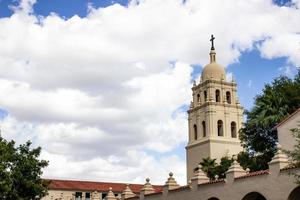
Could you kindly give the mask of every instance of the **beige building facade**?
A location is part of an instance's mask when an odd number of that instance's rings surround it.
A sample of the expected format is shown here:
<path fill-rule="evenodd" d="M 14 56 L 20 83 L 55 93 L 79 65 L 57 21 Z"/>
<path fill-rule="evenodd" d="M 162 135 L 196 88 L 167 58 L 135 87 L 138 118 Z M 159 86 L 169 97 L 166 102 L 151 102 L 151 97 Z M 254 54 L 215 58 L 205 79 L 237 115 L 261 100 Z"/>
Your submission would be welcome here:
<path fill-rule="evenodd" d="M 239 102 L 237 95 L 237 84 L 232 80 L 227 82 L 225 68 L 216 62 L 216 51 L 212 43 L 210 54 L 210 63 L 204 67 L 201 77 L 200 82 L 192 87 L 193 95 L 192 101 L 188 113 L 189 135 L 188 143 L 186 147 L 187 169 L 187 182 L 192 178 L 194 170 L 203 159 L 208 157 L 219 160 L 221 157 L 234 155 L 239 153 L 242 149 L 239 138 L 238 132 L 242 125 L 243 113 L 243 109 Z M 212 37 L 212 42 L 214 38 Z"/>
<path fill-rule="evenodd" d="M 291 129 L 300 128 L 300 108 L 297 110 L 276 126 L 278 135 L 278 140 L 280 141 L 280 145 L 281 145 L 283 149 L 288 150 L 292 150 L 295 144 L 296 146 L 296 140 L 292 133 Z"/>

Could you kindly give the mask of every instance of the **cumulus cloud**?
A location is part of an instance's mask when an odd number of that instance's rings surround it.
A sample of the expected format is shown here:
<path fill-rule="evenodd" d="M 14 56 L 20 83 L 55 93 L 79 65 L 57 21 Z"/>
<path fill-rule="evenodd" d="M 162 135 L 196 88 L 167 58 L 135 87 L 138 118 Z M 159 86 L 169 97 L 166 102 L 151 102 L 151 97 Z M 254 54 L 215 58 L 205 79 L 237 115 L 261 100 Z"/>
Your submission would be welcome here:
<path fill-rule="evenodd" d="M 8 112 L 8 116 L 2 120 L 1 125 L 4 136 L 22 142 L 28 139 L 33 140 L 35 145 L 41 145 L 43 149 L 43 158 L 50 160 L 50 167 L 44 172 L 47 177 L 79 178 L 98 180 L 144 181 L 145 176 L 153 176 L 156 183 L 166 176 L 168 169 L 177 172 L 180 181 L 184 184 L 184 159 L 175 155 L 171 151 L 186 142 L 187 134 L 187 120 L 185 108 L 191 98 L 192 64 L 204 65 L 208 63 L 209 37 L 212 32 L 216 37 L 217 61 L 225 66 L 237 61 L 242 52 L 258 48 L 262 56 L 268 58 L 287 57 L 290 65 L 299 66 L 299 40 L 300 23 L 299 1 L 295 1 L 292 7 L 278 7 L 270 1 L 243 0 L 221 1 L 214 0 L 206 1 L 189 0 L 184 3 L 180 0 L 171 0 L 131 1 L 127 7 L 117 4 L 104 8 L 94 8 L 91 4 L 87 5 L 89 12 L 87 16 L 83 18 L 76 16 L 66 19 L 54 13 L 44 17 L 35 16 L 32 6 L 36 0 L 22 0 L 11 17 L 0 18 L 0 107 Z M 161 158 L 151 152 L 162 154 Z"/>

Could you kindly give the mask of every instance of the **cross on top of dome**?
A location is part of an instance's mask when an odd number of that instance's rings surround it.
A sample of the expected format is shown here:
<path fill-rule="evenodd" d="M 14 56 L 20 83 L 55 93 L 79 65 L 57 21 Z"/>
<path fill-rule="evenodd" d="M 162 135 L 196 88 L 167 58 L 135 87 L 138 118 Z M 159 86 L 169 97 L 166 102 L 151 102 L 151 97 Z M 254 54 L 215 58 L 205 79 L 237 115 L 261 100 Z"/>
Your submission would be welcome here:
<path fill-rule="evenodd" d="M 211 37 L 210 42 L 211 40 L 211 50 L 215 50 L 214 45 L 214 40 L 215 38 L 212 33 Z"/>

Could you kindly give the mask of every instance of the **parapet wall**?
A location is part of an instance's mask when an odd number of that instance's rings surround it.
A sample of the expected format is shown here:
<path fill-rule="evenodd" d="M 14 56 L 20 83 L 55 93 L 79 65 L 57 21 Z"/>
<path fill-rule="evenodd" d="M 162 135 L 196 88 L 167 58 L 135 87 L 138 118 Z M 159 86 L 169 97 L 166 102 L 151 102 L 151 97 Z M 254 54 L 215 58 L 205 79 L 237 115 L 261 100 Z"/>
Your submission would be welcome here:
<path fill-rule="evenodd" d="M 300 174 L 300 168 L 295 168 L 290 166 L 286 157 L 280 150 L 269 164 L 269 170 L 265 170 L 254 172 L 247 172 L 241 168 L 239 164 L 235 161 L 226 174 L 226 179 L 218 179 L 211 182 L 200 169 L 196 172 L 194 177 L 188 185 L 184 186 L 174 186 L 175 179 L 171 175 L 168 179 L 164 187 L 162 192 L 146 194 L 142 192 L 137 196 L 132 198 L 122 198 L 128 200 L 219 200 L 254 200 L 258 199 L 275 200 L 300 200 L 300 187 L 295 182 L 295 178 L 292 174 Z M 169 179 L 173 180 L 171 189 Z"/>

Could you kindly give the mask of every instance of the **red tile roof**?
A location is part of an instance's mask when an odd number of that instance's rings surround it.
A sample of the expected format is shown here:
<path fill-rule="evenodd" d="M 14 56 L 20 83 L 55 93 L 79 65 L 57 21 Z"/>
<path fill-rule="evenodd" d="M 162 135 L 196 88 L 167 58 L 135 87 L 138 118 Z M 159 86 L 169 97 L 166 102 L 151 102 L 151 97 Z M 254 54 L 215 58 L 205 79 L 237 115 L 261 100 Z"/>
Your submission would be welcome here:
<path fill-rule="evenodd" d="M 300 113 L 300 109 L 299 107 L 296 111 L 289 115 L 283 120 L 274 127 L 277 128 L 283 124 L 287 121 L 292 117 L 298 113 L 299 111 Z"/>
<path fill-rule="evenodd" d="M 251 172 L 247 174 L 236 178 L 236 179 L 240 179 L 249 177 L 261 175 L 265 174 L 269 174 L 269 170 L 261 170 L 259 171 Z"/>
<path fill-rule="evenodd" d="M 280 169 L 280 171 L 286 171 L 291 169 L 295 169 L 299 167 L 291 165 L 289 166 L 288 166 L 284 168 Z"/>
<path fill-rule="evenodd" d="M 70 190 L 75 191 L 73 190 L 86 191 L 108 191 L 110 187 L 112 187 L 112 191 L 117 193 L 121 193 L 125 188 L 127 184 L 125 183 L 121 183 L 101 182 L 86 181 L 66 180 L 56 180 L 51 179 L 50 182 L 48 189 L 53 190 Z M 135 193 L 139 193 L 140 190 L 143 186 L 143 184 L 129 184 L 130 189 Z M 155 192 L 159 192 L 162 191 L 162 186 L 154 185 L 153 185 Z"/>
<path fill-rule="evenodd" d="M 126 198 L 126 200 L 133 199 L 139 199 L 139 196 L 134 196 L 136 197 L 132 197 Z"/>
<path fill-rule="evenodd" d="M 223 179 L 219 179 L 215 180 L 211 180 L 207 182 L 201 183 L 198 185 L 205 185 L 219 183 L 225 183 L 225 180 Z"/>
<path fill-rule="evenodd" d="M 191 187 L 190 185 L 184 185 L 186 186 L 181 186 L 177 188 L 169 190 L 169 192 L 175 192 L 184 190 L 188 190 L 192 188 Z"/>
<path fill-rule="evenodd" d="M 161 196 L 162 192 L 161 190 L 160 192 L 156 192 L 148 194 L 143 195 L 145 196 L 158 195 L 160 194 Z"/>

